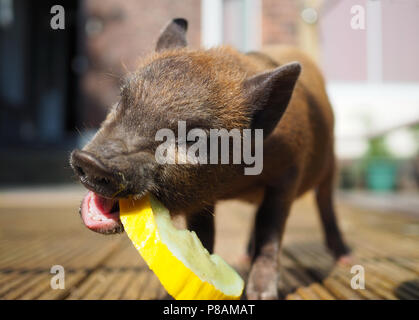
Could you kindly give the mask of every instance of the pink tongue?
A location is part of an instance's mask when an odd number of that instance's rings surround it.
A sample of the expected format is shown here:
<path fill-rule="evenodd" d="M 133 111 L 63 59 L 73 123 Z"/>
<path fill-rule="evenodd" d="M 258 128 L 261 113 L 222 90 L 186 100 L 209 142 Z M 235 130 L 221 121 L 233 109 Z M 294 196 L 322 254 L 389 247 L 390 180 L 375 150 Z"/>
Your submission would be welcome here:
<path fill-rule="evenodd" d="M 110 213 L 112 208 L 115 203 L 115 200 L 107 199 L 98 195 L 94 193 L 92 193 L 92 199 L 96 208 L 105 214 L 106 213 Z"/>
<path fill-rule="evenodd" d="M 112 200 L 104 198 L 91 191 L 89 191 L 83 200 L 81 207 L 81 213 L 84 224 L 90 229 L 95 231 L 102 232 L 113 229 L 118 226 L 119 222 L 119 211 L 111 212 L 112 208 L 117 200 Z"/>

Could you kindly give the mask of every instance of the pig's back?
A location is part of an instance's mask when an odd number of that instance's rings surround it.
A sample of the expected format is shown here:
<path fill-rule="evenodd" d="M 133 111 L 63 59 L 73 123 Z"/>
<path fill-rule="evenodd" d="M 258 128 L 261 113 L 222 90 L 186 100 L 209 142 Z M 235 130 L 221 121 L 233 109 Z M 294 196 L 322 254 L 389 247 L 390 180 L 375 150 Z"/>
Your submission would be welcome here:
<path fill-rule="evenodd" d="M 329 117 L 329 121 L 333 126 L 333 114 L 326 91 L 325 82 L 322 73 L 315 62 L 306 54 L 300 50 L 292 46 L 279 45 L 277 46 L 271 46 L 265 47 L 260 51 L 269 57 L 279 65 L 283 65 L 287 63 L 296 61 L 302 64 L 302 71 L 298 82 L 303 85 L 304 89 L 316 99 L 319 103 L 321 108 L 323 108 L 325 112 L 325 116 Z"/>
<path fill-rule="evenodd" d="M 265 143 L 264 149 L 269 151 L 265 153 L 264 169 L 266 180 L 279 174 L 282 168 L 286 168 L 290 166 L 295 166 L 298 172 L 298 178 L 299 184 L 297 193 L 301 194 L 317 185 L 327 171 L 330 162 L 333 157 L 333 135 L 334 119 L 332 109 L 327 95 L 323 76 L 313 60 L 296 48 L 288 46 L 274 46 L 261 49 L 262 56 L 266 56 L 266 66 L 268 70 L 273 67 L 274 62 L 278 65 L 283 65 L 290 62 L 297 61 L 302 64 L 302 71 L 287 109 L 279 123 L 274 131 Z M 272 59 L 270 64 L 268 59 Z"/>

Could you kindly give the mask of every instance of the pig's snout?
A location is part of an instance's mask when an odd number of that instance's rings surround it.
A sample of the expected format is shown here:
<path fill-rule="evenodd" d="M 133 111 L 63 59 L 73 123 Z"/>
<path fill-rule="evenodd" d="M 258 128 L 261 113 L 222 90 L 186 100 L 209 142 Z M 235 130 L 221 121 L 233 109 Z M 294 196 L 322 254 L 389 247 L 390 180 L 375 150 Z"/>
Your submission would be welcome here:
<path fill-rule="evenodd" d="M 106 197 L 114 197 L 121 189 L 121 177 L 114 172 L 109 168 L 99 159 L 89 152 L 79 150 L 75 150 L 71 153 L 70 160 L 71 166 L 83 185 L 87 188 Z"/>

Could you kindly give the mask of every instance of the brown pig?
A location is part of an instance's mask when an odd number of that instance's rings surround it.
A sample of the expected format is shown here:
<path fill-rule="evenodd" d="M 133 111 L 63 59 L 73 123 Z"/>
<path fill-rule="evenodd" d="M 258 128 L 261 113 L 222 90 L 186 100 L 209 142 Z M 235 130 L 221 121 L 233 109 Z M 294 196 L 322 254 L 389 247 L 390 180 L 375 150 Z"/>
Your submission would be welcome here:
<path fill-rule="evenodd" d="M 84 223 L 92 230 L 106 234 L 124 231 L 119 216 L 118 198 L 138 197 L 151 192 L 174 214 L 185 214 L 189 230 L 195 230 L 206 248 L 212 253 L 214 242 L 214 206 L 218 200 L 234 198 L 246 199 L 251 195 L 261 194 L 253 231 L 248 245 L 252 263 L 246 291 L 249 299 L 277 299 L 278 256 L 286 221 L 293 201 L 307 191 L 314 189 L 327 245 L 337 259 L 349 253 L 337 224 L 332 196 L 335 165 L 333 132 L 334 120 L 322 75 L 314 63 L 297 49 L 279 46 L 244 54 L 226 46 L 204 50 L 191 50 L 186 47 L 187 22 L 183 19 L 174 19 L 166 27 L 158 39 L 155 51 L 144 59 L 136 71 L 128 75 L 121 91 L 121 99 L 111 110 L 94 138 L 81 150 L 73 150 L 70 163 L 81 182 L 89 191 L 82 203 L 80 212 Z M 199 128 L 206 132 L 212 129 L 263 130 L 263 169 L 260 174 L 248 175 L 244 173 L 245 163 L 211 164 L 179 163 L 161 163 L 156 160 L 156 150 L 162 142 L 156 140 L 156 133 L 164 127 L 178 133 L 179 121 L 184 121 L 188 130 Z"/>

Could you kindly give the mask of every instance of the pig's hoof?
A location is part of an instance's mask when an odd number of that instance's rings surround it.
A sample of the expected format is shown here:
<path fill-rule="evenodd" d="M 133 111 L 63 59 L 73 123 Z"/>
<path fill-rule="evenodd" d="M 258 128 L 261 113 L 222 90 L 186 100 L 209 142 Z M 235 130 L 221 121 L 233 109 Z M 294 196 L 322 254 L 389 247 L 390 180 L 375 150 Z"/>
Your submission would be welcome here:
<path fill-rule="evenodd" d="M 245 268 L 249 268 L 251 263 L 251 257 L 247 254 L 243 254 L 239 256 L 237 261 L 238 265 L 239 265 Z"/>
<path fill-rule="evenodd" d="M 350 256 L 350 252 L 351 252 L 350 248 L 341 240 L 333 240 L 335 241 L 330 241 L 327 245 L 329 249 L 335 258 L 337 260 L 338 260 L 342 257 L 346 256 Z"/>
<path fill-rule="evenodd" d="M 263 257 L 259 257 L 254 263 L 251 269 L 249 277 L 246 291 L 246 295 L 248 300 L 278 300 L 278 293 L 277 286 L 278 278 L 277 263 L 271 259 Z"/>
<path fill-rule="evenodd" d="M 337 264 L 344 267 L 349 266 L 354 264 L 354 259 L 352 255 L 350 254 L 345 254 L 347 255 L 343 255 L 338 258 L 337 259 Z"/>

